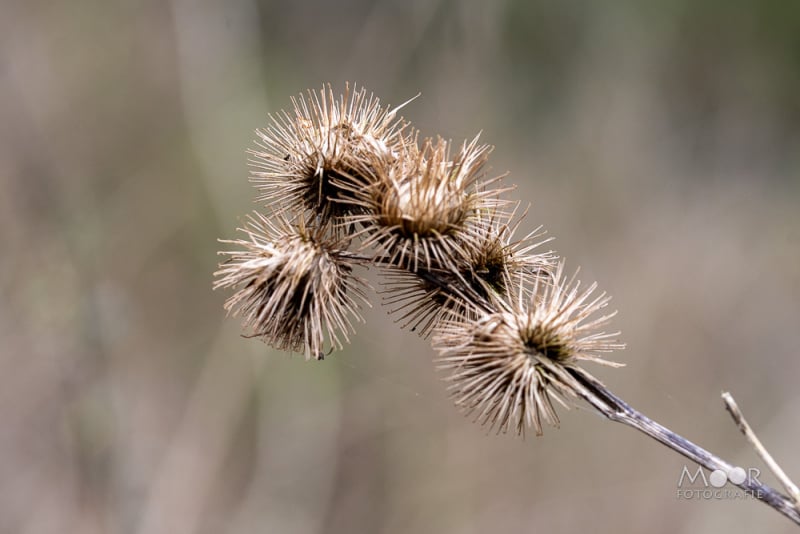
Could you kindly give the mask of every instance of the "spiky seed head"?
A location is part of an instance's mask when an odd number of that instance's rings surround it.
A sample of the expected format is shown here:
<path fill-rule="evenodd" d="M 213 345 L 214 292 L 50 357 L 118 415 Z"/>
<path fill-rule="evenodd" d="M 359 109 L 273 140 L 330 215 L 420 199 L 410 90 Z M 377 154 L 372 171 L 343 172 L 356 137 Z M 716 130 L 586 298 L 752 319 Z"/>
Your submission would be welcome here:
<path fill-rule="evenodd" d="M 378 99 L 364 89 L 347 88 L 344 94 L 337 97 L 329 85 L 318 92 L 309 90 L 307 94 L 292 99 L 293 111 L 271 116 L 271 126 L 257 131 L 256 147 L 250 150 L 251 180 L 260 193 L 256 199 L 275 211 L 302 212 L 310 213 L 323 223 L 336 222 L 355 209 L 353 204 L 347 202 L 352 196 L 351 190 L 367 186 L 375 175 L 374 165 L 383 166 L 392 163 L 412 140 L 403 120 L 397 117 L 398 108 L 382 107 Z"/>
<path fill-rule="evenodd" d="M 407 328 L 423 337 L 428 337 L 434 328 L 443 319 L 455 313 L 463 317 L 470 313 L 471 308 L 470 301 L 471 294 L 467 295 L 463 294 L 462 280 L 453 273 L 442 269 L 425 270 L 421 269 L 414 273 L 404 269 L 391 266 L 385 268 L 385 281 L 382 288 L 383 304 L 389 307 L 390 313 L 396 316 L 402 328 Z"/>
<path fill-rule="evenodd" d="M 540 226 L 520 239 L 515 239 L 514 235 L 525 215 L 515 218 L 516 209 L 508 216 L 489 213 L 481 217 L 478 224 L 483 230 L 474 246 L 467 250 L 467 256 L 459 261 L 459 270 L 463 278 L 477 292 L 489 299 L 494 297 L 505 298 L 521 287 L 533 287 L 537 279 L 543 277 L 552 279 L 556 261 L 554 252 L 539 250 L 541 246 L 552 240 Z"/>
<path fill-rule="evenodd" d="M 392 306 L 391 312 L 399 315 L 398 322 L 426 338 L 442 318 L 453 316 L 477 318 L 478 306 L 473 300 L 489 303 L 498 298 L 507 298 L 515 288 L 532 286 L 537 277 L 552 277 L 556 260 L 551 251 L 534 251 L 551 240 L 540 227 L 521 239 L 514 239 L 514 234 L 525 215 L 515 219 L 516 209 L 509 215 L 496 210 L 485 213 L 479 212 L 472 223 L 481 229 L 472 246 L 464 248 L 464 257 L 453 257 L 450 270 L 436 268 L 428 270 L 422 265 L 416 272 L 391 267 L 387 269 L 386 282 L 383 289 L 384 303 Z M 447 286 L 460 291 L 448 291 Z"/>
<path fill-rule="evenodd" d="M 327 341 L 331 348 L 342 348 L 342 339 L 349 342 L 348 335 L 353 332 L 352 319 L 363 321 L 358 311 L 360 302 L 367 303 L 363 293 L 364 282 L 352 274 L 353 260 L 343 254 L 341 244 L 330 237 L 326 228 L 306 226 L 302 220 L 295 226 L 282 217 L 273 222 L 256 212 L 240 230 L 247 235 L 246 239 L 222 241 L 237 246 L 238 250 L 219 253 L 229 257 L 215 274 L 214 288 L 234 288 L 235 292 L 225 303 L 225 309 L 234 316 L 243 316 L 244 327 L 252 330 L 252 337 L 259 337 L 277 349 L 305 353 L 306 358 L 322 359 L 325 353 L 324 347 Z"/>
<path fill-rule="evenodd" d="M 409 328 L 423 337 L 428 337 L 436 325 L 443 319 L 455 315 L 464 320 L 478 318 L 480 306 L 474 302 L 490 303 L 497 299 L 504 299 L 520 288 L 531 288 L 538 277 L 552 278 L 555 260 L 551 252 L 533 252 L 541 245 L 550 241 L 540 227 L 523 238 L 516 241 L 513 236 L 521 218 L 511 225 L 507 219 L 495 213 L 487 221 L 478 220 L 482 232 L 471 247 L 465 247 L 465 256 L 452 258 L 452 269 L 446 270 L 437 268 L 428 270 L 423 265 L 415 272 L 393 267 L 388 267 L 382 291 L 384 304 L 389 305 L 391 313 L 396 314 L 403 328 Z"/>
<path fill-rule="evenodd" d="M 433 346 L 439 353 L 438 366 L 449 373 L 450 389 L 458 405 L 479 422 L 502 433 L 512 429 L 521 436 L 527 427 L 533 427 L 537 435 L 542 434 L 542 422 L 556 426 L 559 421 L 553 404 L 554 400 L 566 406 L 565 400 L 573 398 L 577 387 L 567 371 L 585 359 L 612 366 L 621 365 L 600 358 L 602 353 L 625 347 L 615 339 L 618 334 L 599 331 L 615 313 L 596 316 L 607 305 L 610 298 L 604 293 L 595 296 L 596 283 L 581 291 L 579 282 L 564 280 L 562 262 L 557 267 L 552 284 L 538 278 L 531 290 L 518 292 L 517 298 L 507 301 L 500 312 L 484 314 L 476 319 L 462 320 L 456 317 L 443 321 L 434 334 Z"/>
<path fill-rule="evenodd" d="M 358 234 L 364 238 L 364 247 L 374 247 L 390 264 L 416 272 L 421 264 L 427 269 L 451 267 L 455 258 L 463 256 L 481 237 L 483 230 L 474 224 L 478 214 L 495 211 L 506 203 L 498 198 L 499 190 L 487 190 L 479 181 L 490 147 L 478 144 L 477 138 L 470 143 L 464 143 L 454 158 L 450 159 L 450 145 L 444 139 L 426 140 L 418 153 L 410 153 L 414 160 L 401 160 L 396 165 L 380 169 L 375 182 L 358 193 L 358 202 L 364 213 L 351 217 L 351 221 L 360 223 L 363 228 Z"/>

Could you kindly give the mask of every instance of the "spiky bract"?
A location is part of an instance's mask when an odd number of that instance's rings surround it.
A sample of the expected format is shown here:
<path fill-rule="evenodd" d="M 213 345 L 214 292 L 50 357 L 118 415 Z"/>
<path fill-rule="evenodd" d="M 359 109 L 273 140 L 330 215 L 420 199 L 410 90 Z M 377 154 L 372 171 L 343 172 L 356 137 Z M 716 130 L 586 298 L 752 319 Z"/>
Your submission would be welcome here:
<path fill-rule="evenodd" d="M 240 230 L 247 234 L 247 239 L 223 241 L 238 246 L 239 250 L 220 253 L 230 257 L 215 274 L 217 278 L 214 287 L 235 288 L 236 292 L 226 301 L 225 307 L 230 314 L 243 316 L 245 328 L 252 328 L 252 337 L 259 337 L 277 349 L 304 352 L 307 358 L 323 359 L 325 341 L 332 347 L 341 348 L 342 337 L 347 342 L 349 333 L 353 331 L 351 319 L 363 320 L 358 313 L 358 301 L 366 301 L 362 293 L 363 282 L 352 275 L 353 260 L 343 254 L 339 243 L 326 235 L 325 228 L 307 227 L 302 220 L 297 226 L 281 218 L 275 224 L 256 212 Z"/>
<path fill-rule="evenodd" d="M 451 258 L 450 269 L 419 267 L 416 272 L 395 268 L 387 269 L 387 281 L 384 285 L 384 303 L 394 307 L 390 311 L 401 315 L 397 321 L 426 338 L 441 319 L 454 315 L 476 319 L 478 315 L 478 308 L 472 303 L 479 302 L 490 304 L 495 300 L 507 298 L 515 288 L 530 288 L 537 277 L 551 277 L 554 263 L 552 252 L 533 252 L 536 248 L 549 241 L 540 228 L 519 240 L 512 239 L 519 221 L 513 227 L 496 214 L 486 222 L 477 222 L 483 230 L 471 245 L 463 250 L 464 255 Z"/>
<path fill-rule="evenodd" d="M 277 211 L 310 213 L 323 223 L 336 222 L 354 210 L 351 191 L 365 186 L 371 182 L 375 174 L 374 166 L 382 167 L 391 163 L 412 143 L 410 134 L 404 129 L 405 123 L 397 117 L 398 108 L 382 107 L 378 99 L 367 93 L 365 89 L 347 88 L 345 95 L 335 96 L 329 85 L 318 92 L 312 91 L 293 99 L 293 114 L 282 112 L 276 116 L 270 116 L 272 125 L 257 131 L 256 148 L 250 150 L 251 180 L 260 192 L 256 200 Z"/>
<path fill-rule="evenodd" d="M 615 338 L 619 334 L 598 331 L 614 314 L 595 316 L 610 300 L 604 293 L 594 296 L 596 283 L 581 291 L 580 284 L 564 280 L 562 262 L 555 271 L 553 283 L 538 280 L 530 291 L 520 290 L 516 298 L 505 303 L 499 311 L 466 320 L 456 317 L 445 320 L 437 329 L 433 344 L 439 355 L 438 362 L 441 368 L 449 372 L 450 389 L 458 405 L 474 416 L 481 423 L 504 433 L 511 429 L 522 435 L 526 427 L 533 427 L 537 434 L 542 434 L 542 421 L 557 426 L 558 418 L 553 405 L 553 399 L 564 404 L 564 398 L 574 397 L 576 385 L 570 378 L 568 370 L 582 360 L 590 360 L 609 365 L 619 365 L 600 358 L 601 353 L 624 348 Z"/>
<path fill-rule="evenodd" d="M 392 166 L 380 168 L 375 182 L 357 194 L 358 204 L 364 212 L 351 218 L 363 227 L 359 235 L 364 239 L 364 247 L 374 247 L 386 263 L 415 272 L 423 265 L 426 269 L 451 268 L 458 257 L 464 257 L 480 240 L 484 230 L 477 222 L 481 213 L 495 212 L 506 203 L 498 198 L 499 191 L 485 189 L 492 180 L 477 184 L 490 147 L 486 145 L 479 145 L 477 139 L 463 144 L 454 158 L 450 160 L 450 146 L 445 140 L 426 140 L 419 153 L 410 152 L 409 157 Z"/>

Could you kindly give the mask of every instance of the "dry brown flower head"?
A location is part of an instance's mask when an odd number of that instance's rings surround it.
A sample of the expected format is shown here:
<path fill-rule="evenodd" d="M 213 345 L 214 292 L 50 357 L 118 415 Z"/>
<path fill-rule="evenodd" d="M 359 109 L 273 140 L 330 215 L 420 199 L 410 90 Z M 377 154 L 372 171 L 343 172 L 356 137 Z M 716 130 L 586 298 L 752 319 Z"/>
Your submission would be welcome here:
<path fill-rule="evenodd" d="M 403 328 L 408 327 L 425 338 L 445 318 L 453 316 L 477 318 L 477 309 L 469 301 L 476 299 L 487 302 L 506 298 L 515 288 L 532 286 L 536 277 L 552 277 L 555 261 L 551 252 L 533 252 L 540 246 L 550 241 L 540 227 L 521 239 L 514 241 L 513 236 L 521 218 L 512 226 L 496 212 L 492 218 L 484 222 L 476 219 L 481 231 L 472 246 L 464 248 L 464 256 L 453 257 L 449 269 L 433 268 L 422 273 L 420 268 L 415 272 L 397 268 L 388 267 L 383 291 L 384 303 L 391 307 L 390 312 L 399 315 L 398 320 Z M 459 294 L 447 289 L 460 287 L 468 294 Z"/>
<path fill-rule="evenodd" d="M 542 421 L 556 426 L 559 422 L 552 400 L 565 404 L 563 399 L 574 397 L 574 384 L 570 382 L 568 369 L 584 359 L 612 366 L 620 365 L 600 358 L 601 353 L 623 348 L 614 338 L 619 334 L 599 331 L 615 313 L 594 316 L 608 304 L 609 298 L 604 293 L 594 296 L 596 283 L 581 291 L 580 283 L 564 280 L 562 261 L 556 269 L 553 284 L 538 278 L 532 291 L 519 291 L 516 299 L 510 301 L 499 311 L 466 320 L 457 317 L 442 321 L 432 342 L 439 355 L 440 368 L 449 372 L 450 388 L 457 404 L 481 423 L 504 433 L 511 429 L 522 435 L 526 427 L 533 427 L 537 435 L 542 433 Z"/>
<path fill-rule="evenodd" d="M 380 169 L 374 184 L 359 192 L 358 199 L 364 213 L 352 217 L 352 221 L 360 223 L 363 228 L 357 235 L 363 238 L 365 248 L 372 247 L 390 264 L 416 272 L 422 264 L 427 269 L 451 266 L 456 258 L 465 256 L 470 248 L 481 239 L 483 229 L 475 224 L 480 214 L 487 212 L 495 212 L 506 203 L 498 198 L 499 191 L 484 189 L 492 180 L 477 183 L 491 147 L 479 144 L 476 137 L 472 142 L 463 144 L 451 160 L 449 143 L 442 139 L 436 141 L 426 140 L 418 153 L 409 152 L 413 160 L 401 160 L 397 164 Z"/>
<path fill-rule="evenodd" d="M 292 99 L 293 114 L 283 112 L 276 116 L 270 116 L 272 124 L 257 132 L 256 148 L 250 149 L 251 181 L 260 192 L 256 200 L 264 203 L 274 211 L 310 212 L 324 223 L 337 222 L 353 210 L 353 204 L 345 202 L 352 197 L 349 190 L 362 187 L 370 183 L 375 173 L 373 166 L 383 166 L 395 160 L 410 145 L 412 134 L 404 130 L 405 124 L 397 115 L 398 108 L 381 107 L 379 100 L 362 88 L 350 90 L 349 84 L 344 95 L 335 96 L 330 86 L 317 92 L 309 90 L 307 94 Z"/>
<path fill-rule="evenodd" d="M 220 252 L 230 257 L 214 275 L 218 278 L 213 288 L 233 288 L 237 291 L 225 302 L 225 308 L 235 316 L 240 315 L 244 317 L 244 327 L 252 329 L 252 337 L 259 337 L 277 349 L 304 352 L 307 358 L 323 359 L 326 338 L 332 347 L 341 348 L 343 338 L 346 342 L 353 329 L 351 319 L 363 321 L 358 311 L 360 301 L 366 302 L 363 292 L 364 281 L 352 275 L 353 260 L 342 255 L 340 243 L 327 236 L 324 228 L 307 227 L 303 221 L 296 226 L 283 219 L 273 222 L 257 213 L 248 218 L 247 224 L 240 230 L 247 234 L 247 239 L 222 241 L 237 246 L 240 250 Z"/>

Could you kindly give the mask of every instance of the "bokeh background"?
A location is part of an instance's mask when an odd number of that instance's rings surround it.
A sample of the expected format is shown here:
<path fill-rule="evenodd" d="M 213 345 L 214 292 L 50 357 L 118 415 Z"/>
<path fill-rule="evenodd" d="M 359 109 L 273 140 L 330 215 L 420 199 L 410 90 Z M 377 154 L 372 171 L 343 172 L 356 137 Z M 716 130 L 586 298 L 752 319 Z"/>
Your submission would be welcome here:
<path fill-rule="evenodd" d="M 582 410 L 562 411 L 562 425 L 539 438 L 489 435 L 455 409 L 435 371 L 429 343 L 399 329 L 377 304 L 347 349 L 321 362 L 306 362 L 242 337 L 238 321 L 223 316 L 224 293 L 210 290 L 220 238 L 233 237 L 240 218 L 254 208 L 245 151 L 269 114 L 288 106 L 290 96 L 330 81 L 340 91 L 347 80 L 365 85 L 389 105 L 422 93 L 403 113 L 424 133 L 460 140 L 476 135 L 495 146 L 490 172 L 504 173 L 531 210 L 524 226 L 546 225 L 567 265 L 612 294 L 627 350 L 616 357 L 629 365 L 621 370 L 593 369 L 615 392 L 649 415 L 736 464 L 761 466 L 722 408 L 719 392 L 730 389 L 762 438 L 789 473 L 800 479 L 800 6 L 792 0 L 597 2 L 528 0 L 164 1 L 5 1 L 0 20 L 0 533 L 176 533 L 791 532 L 791 523 L 760 503 L 730 500 L 686 501 L 675 496 L 683 459 L 633 431 Z"/>

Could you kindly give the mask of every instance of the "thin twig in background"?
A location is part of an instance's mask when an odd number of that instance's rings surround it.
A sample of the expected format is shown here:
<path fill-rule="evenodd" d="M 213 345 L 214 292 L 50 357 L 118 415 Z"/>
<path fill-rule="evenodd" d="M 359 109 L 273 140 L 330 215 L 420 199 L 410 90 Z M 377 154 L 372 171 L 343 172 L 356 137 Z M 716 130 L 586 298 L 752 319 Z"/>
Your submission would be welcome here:
<path fill-rule="evenodd" d="M 797 486 L 788 476 L 770 454 L 763 445 L 747 422 L 737 404 L 729 392 L 722 392 L 722 398 L 728 411 L 740 430 L 751 444 L 770 470 L 782 484 L 787 492 L 794 502 L 795 507 L 800 506 L 800 490 Z"/>

